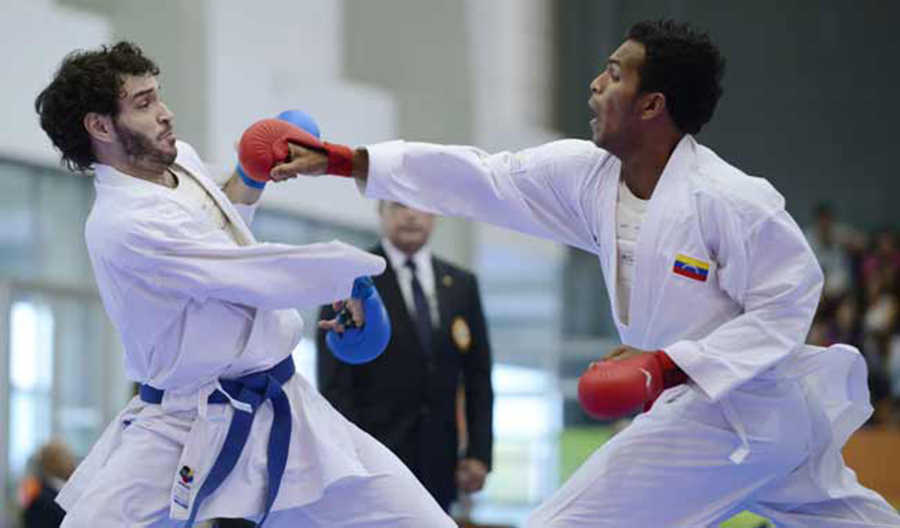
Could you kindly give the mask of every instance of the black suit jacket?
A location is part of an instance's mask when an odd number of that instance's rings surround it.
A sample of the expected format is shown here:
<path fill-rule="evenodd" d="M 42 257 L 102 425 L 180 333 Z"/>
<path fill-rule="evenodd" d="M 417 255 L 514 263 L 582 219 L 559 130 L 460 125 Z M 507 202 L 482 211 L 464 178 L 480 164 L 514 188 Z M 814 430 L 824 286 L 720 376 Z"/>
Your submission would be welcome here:
<path fill-rule="evenodd" d="M 464 457 L 482 460 L 490 469 L 492 461 L 492 397 L 490 348 L 477 280 L 473 274 L 437 258 L 432 258 L 440 319 L 440 327 L 435 329 L 432 355 L 423 352 L 414 321 L 404 302 L 396 274 L 389 261 L 385 273 L 373 279 L 389 315 L 392 327 L 392 337 L 385 352 L 372 362 L 355 366 L 339 362 L 327 349 L 324 332 L 320 330 L 317 337 L 318 352 L 317 371 L 319 390 L 343 415 L 384 444 L 406 464 L 445 509 L 456 497 L 455 469 L 459 458 L 455 397 L 460 380 L 465 386 L 468 447 Z M 323 307 L 320 318 L 331 319 L 334 313 L 330 307 Z M 385 257 L 383 248 L 378 245 L 372 252 Z"/>
<path fill-rule="evenodd" d="M 22 514 L 22 524 L 24 528 L 56 528 L 61 525 L 65 515 L 65 511 L 55 501 L 58 492 L 51 486 L 45 482 L 41 482 L 41 492 L 24 510 Z"/>

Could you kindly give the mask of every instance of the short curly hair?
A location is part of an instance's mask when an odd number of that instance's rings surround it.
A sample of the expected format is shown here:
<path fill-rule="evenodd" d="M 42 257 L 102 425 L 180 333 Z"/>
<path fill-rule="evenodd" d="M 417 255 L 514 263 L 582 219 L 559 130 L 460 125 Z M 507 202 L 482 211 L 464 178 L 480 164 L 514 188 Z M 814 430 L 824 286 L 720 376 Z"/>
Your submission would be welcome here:
<path fill-rule="evenodd" d="M 689 25 L 668 20 L 638 22 L 627 31 L 626 39 L 641 43 L 645 49 L 645 60 L 640 70 L 641 80 L 640 89 L 644 92 L 660 92 L 665 95 L 667 109 L 676 126 L 685 133 L 697 134 L 712 117 L 716 106 L 723 92 L 722 83 L 725 67 L 725 61 L 717 47 L 712 43 L 707 33 L 699 31 Z"/>
<path fill-rule="evenodd" d="M 84 116 L 91 112 L 116 118 L 119 113 L 119 103 L 125 76 L 159 75 L 159 68 L 137 45 L 124 41 L 111 46 L 103 46 L 98 50 L 78 50 L 66 56 L 51 82 L 35 99 L 35 109 L 39 116 L 41 126 L 61 154 L 61 162 L 73 171 L 87 171 L 96 160 L 90 141 L 89 135 L 83 124 Z"/>

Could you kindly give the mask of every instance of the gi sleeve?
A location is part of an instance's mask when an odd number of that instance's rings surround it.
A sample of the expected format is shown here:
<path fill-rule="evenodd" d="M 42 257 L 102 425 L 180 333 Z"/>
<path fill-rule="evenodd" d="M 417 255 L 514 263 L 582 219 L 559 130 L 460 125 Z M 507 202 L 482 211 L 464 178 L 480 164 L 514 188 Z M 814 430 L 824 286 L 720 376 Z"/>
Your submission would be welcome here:
<path fill-rule="evenodd" d="M 369 173 L 365 187 L 367 197 L 397 201 L 420 210 L 483 221 L 524 233 L 568 244 L 593 253 L 598 252 L 588 227 L 596 223 L 582 203 L 586 183 L 593 169 L 608 155 L 588 141 L 564 140 L 513 153 L 505 152 L 490 155 L 474 147 L 438 145 L 397 141 L 369 146 Z"/>
<path fill-rule="evenodd" d="M 258 200 L 252 204 L 244 204 L 231 202 L 241 218 L 248 227 L 252 225 L 258 207 L 259 201 Z"/>
<path fill-rule="evenodd" d="M 717 224 L 716 231 L 720 286 L 743 308 L 743 313 L 719 327 L 701 339 L 680 341 L 664 349 L 711 400 L 718 400 L 733 389 L 783 360 L 805 341 L 819 300 L 823 282 L 822 272 L 800 229 L 786 211 L 779 209 L 746 229 L 731 215 Z"/>
<path fill-rule="evenodd" d="M 246 246 L 235 245 L 223 231 L 208 227 L 175 205 L 154 210 L 152 215 L 133 215 L 120 219 L 119 227 L 108 235 L 106 242 L 109 265 L 116 266 L 153 289 L 173 295 L 189 297 L 199 302 L 214 299 L 270 310 L 278 309 L 312 307 L 349 297 L 354 278 L 366 275 L 378 275 L 384 271 L 386 264 L 384 259 L 338 241 L 298 246 L 274 243 L 262 243 Z"/>

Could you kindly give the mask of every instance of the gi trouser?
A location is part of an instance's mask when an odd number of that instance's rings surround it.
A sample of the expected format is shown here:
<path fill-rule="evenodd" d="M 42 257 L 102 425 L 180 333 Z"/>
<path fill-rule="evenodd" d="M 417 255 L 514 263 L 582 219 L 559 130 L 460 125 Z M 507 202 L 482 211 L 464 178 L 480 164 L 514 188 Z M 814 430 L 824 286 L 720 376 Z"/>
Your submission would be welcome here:
<path fill-rule="evenodd" d="M 822 445 L 830 436 L 830 424 L 797 380 L 753 382 L 730 393 L 722 402 L 712 403 L 690 384 L 665 391 L 650 411 L 637 417 L 632 424 L 592 455 L 558 491 L 531 515 L 526 528 L 693 528 L 712 527 L 743 510 L 755 511 L 775 521 L 780 528 L 900 527 L 900 515 L 877 494 L 859 485 L 852 471 L 845 467 L 838 452 L 822 455 Z M 828 486 L 812 476 L 821 466 L 829 466 Z"/>
<path fill-rule="evenodd" d="M 185 447 L 183 442 L 197 419 L 197 410 L 167 414 L 154 405 L 133 404 L 140 410 L 128 413 L 128 426 L 111 425 L 117 432 L 110 434 L 109 456 L 97 455 L 102 463 L 70 501 L 63 528 L 120 528 L 124 527 L 181 528 L 185 523 L 170 517 L 174 480 Z M 328 420 L 330 431 L 339 432 L 342 438 L 349 438 L 353 458 L 365 468 L 365 476 L 352 476 L 330 482 L 317 500 L 296 507 L 272 510 L 264 524 L 264 528 L 384 528 L 456 528 L 456 523 L 446 515 L 415 477 L 395 455 L 369 435 L 345 419 L 317 394 L 296 378 L 285 387 L 295 396 L 293 405 L 319 408 L 306 419 Z M 250 480 L 239 469 L 228 476 L 228 482 L 234 481 L 238 484 L 229 488 L 247 496 L 235 496 L 224 488 L 217 491 L 218 505 L 212 517 L 242 517 L 248 496 L 265 496 L 265 490 L 244 483 Z M 305 488 L 318 489 L 320 482 L 298 480 L 288 472 L 281 487 L 280 496 Z M 303 421 L 292 433 L 298 443 L 310 442 L 310 430 Z M 352 456 L 338 450 L 323 452 L 326 456 Z M 312 461 L 317 465 L 328 466 L 328 460 Z M 313 473 L 309 478 L 320 478 L 322 474 Z"/>

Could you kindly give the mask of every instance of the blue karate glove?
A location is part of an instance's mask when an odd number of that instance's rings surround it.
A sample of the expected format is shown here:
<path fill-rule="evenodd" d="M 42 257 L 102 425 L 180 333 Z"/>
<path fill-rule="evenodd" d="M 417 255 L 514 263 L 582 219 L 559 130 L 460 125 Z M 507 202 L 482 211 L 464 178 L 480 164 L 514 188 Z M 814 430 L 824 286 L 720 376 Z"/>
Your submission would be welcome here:
<path fill-rule="evenodd" d="M 371 278 L 366 276 L 357 278 L 354 282 L 351 294 L 352 299 L 361 299 L 366 321 L 360 329 L 353 326 L 353 322 L 347 310 L 343 310 L 338 316 L 338 321 L 347 328 L 341 333 L 330 330 L 326 335 L 326 343 L 333 355 L 345 363 L 354 364 L 361 364 L 374 360 L 386 349 L 391 336 L 391 327 L 388 314 Z"/>
<path fill-rule="evenodd" d="M 320 130 L 318 125 L 314 119 L 308 114 L 299 110 L 287 110 L 278 114 L 276 118 L 290 123 L 313 135 L 317 138 L 320 138 Z M 256 189 L 264 189 L 266 182 L 253 179 L 247 174 L 239 163 L 236 165 L 236 171 L 247 186 Z"/>
<path fill-rule="evenodd" d="M 320 138 L 320 130 L 316 121 L 308 114 L 299 110 L 287 110 L 278 114 L 275 118 L 291 123 L 318 138 Z"/>

